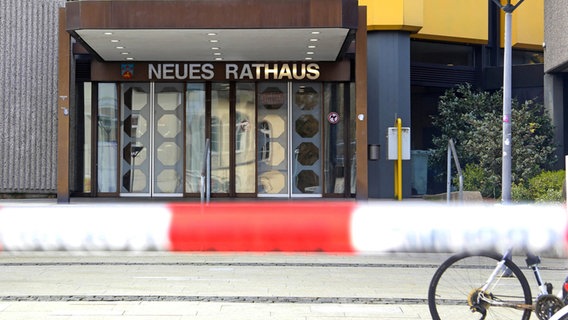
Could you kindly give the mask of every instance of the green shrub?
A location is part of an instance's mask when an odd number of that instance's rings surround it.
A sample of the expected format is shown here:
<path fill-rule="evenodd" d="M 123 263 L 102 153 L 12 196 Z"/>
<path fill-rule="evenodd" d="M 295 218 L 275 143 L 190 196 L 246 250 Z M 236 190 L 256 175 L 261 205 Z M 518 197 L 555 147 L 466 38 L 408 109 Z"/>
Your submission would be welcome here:
<path fill-rule="evenodd" d="M 431 172 L 438 181 L 445 181 L 446 171 L 447 147 L 449 138 L 454 140 L 460 162 L 466 165 L 464 180 L 470 179 L 469 183 L 476 183 L 483 196 L 498 198 L 501 192 L 502 158 L 502 116 L 503 96 L 502 91 L 491 93 L 473 90 L 470 85 L 460 85 L 447 91 L 440 98 L 438 105 L 438 113 L 432 117 L 432 124 L 439 134 L 433 137 L 432 142 L 436 147 L 432 151 L 429 163 Z M 553 127 L 543 105 L 527 99 L 523 104 L 513 99 L 512 104 L 512 184 L 519 187 L 544 170 L 552 169 L 556 161 Z M 468 168 L 467 164 L 477 166 Z"/>
<path fill-rule="evenodd" d="M 514 202 L 530 202 L 534 200 L 529 190 L 524 184 L 520 183 L 518 184 L 513 184 L 511 188 L 511 197 Z"/>
<path fill-rule="evenodd" d="M 479 191 L 483 197 L 495 197 L 499 195 L 500 191 L 497 186 L 498 186 L 498 181 L 495 181 L 495 177 L 491 173 L 491 172 L 476 164 L 467 164 L 463 171 L 464 181 L 464 191 Z"/>
<path fill-rule="evenodd" d="M 512 200 L 519 202 L 533 201 L 540 202 L 560 202 L 564 201 L 563 190 L 563 185 L 565 178 L 565 173 L 564 169 L 559 171 L 545 171 L 532 178 L 525 184 L 520 183 L 512 186 Z"/>
<path fill-rule="evenodd" d="M 563 184 L 565 177 L 565 173 L 564 169 L 559 171 L 546 171 L 534 177 L 529 180 L 529 189 L 533 199 L 538 202 L 542 202 L 549 201 L 559 202 L 563 201 L 562 196 L 562 192 Z"/>

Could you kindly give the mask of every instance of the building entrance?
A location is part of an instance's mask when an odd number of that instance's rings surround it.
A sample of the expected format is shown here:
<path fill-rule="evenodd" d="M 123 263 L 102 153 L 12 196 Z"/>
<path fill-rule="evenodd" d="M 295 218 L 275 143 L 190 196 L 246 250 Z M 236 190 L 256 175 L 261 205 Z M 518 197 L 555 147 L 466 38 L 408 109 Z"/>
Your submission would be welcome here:
<path fill-rule="evenodd" d="M 121 88 L 122 95 L 121 104 L 121 126 L 120 139 L 121 143 L 120 166 L 120 196 L 183 196 L 183 151 L 184 147 L 183 130 L 183 84 L 153 83 L 124 83 Z"/>
<path fill-rule="evenodd" d="M 83 180 L 86 191 L 96 187 L 96 196 L 145 197 L 200 197 L 202 189 L 202 174 L 209 172 L 211 197 L 263 197 L 286 198 L 336 196 L 349 196 L 354 191 L 354 143 L 349 137 L 352 130 L 349 107 L 352 103 L 352 86 L 341 83 L 271 81 L 267 82 L 196 82 L 192 83 L 142 82 L 101 83 L 85 86 L 85 101 L 89 103 L 93 87 L 93 106 L 86 102 L 82 118 L 85 127 L 83 141 Z M 93 121 L 90 114 L 96 114 Z"/>

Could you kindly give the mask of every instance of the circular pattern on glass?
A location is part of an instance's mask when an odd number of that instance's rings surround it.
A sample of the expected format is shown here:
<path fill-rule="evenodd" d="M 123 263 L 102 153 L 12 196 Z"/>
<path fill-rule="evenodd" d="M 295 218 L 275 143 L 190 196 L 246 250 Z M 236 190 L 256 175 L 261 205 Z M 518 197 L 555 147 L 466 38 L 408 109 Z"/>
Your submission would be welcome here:
<path fill-rule="evenodd" d="M 303 193 L 316 193 L 319 186 L 319 177 L 314 171 L 310 170 L 301 170 L 296 177 L 296 187 Z"/>
<path fill-rule="evenodd" d="M 297 107 L 303 110 L 311 110 L 315 108 L 319 105 L 320 98 L 317 91 L 311 87 L 307 87 L 301 86 L 295 94 L 295 103 Z"/>
<path fill-rule="evenodd" d="M 295 130 L 301 137 L 306 138 L 310 138 L 316 135 L 319 131 L 319 122 L 314 116 L 310 115 L 301 115 L 295 122 Z"/>
<path fill-rule="evenodd" d="M 319 148 L 311 142 L 302 142 L 296 150 L 297 154 L 297 161 L 301 164 L 305 166 L 309 166 L 314 164 L 315 162 L 319 160 Z"/>

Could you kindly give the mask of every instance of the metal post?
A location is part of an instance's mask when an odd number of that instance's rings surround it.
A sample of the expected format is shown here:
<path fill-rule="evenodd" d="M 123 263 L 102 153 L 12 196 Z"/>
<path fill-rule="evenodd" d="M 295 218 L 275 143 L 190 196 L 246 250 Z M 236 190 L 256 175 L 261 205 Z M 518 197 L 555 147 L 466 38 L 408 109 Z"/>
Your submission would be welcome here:
<path fill-rule="evenodd" d="M 207 164 L 206 175 L 206 202 L 208 203 L 210 202 L 211 194 L 211 151 L 210 144 L 208 144 L 206 166 Z"/>
<path fill-rule="evenodd" d="M 402 200 L 402 122 L 401 118 L 398 118 L 397 121 L 397 152 L 398 150 L 397 159 L 397 189 L 398 201 Z"/>
<path fill-rule="evenodd" d="M 205 202 L 209 203 L 210 199 L 211 187 L 211 160 L 210 156 L 211 152 L 210 151 L 210 139 L 206 139 L 204 152 L 204 156 L 201 173 L 200 178 L 200 183 L 201 203 Z"/>
<path fill-rule="evenodd" d="M 511 125 L 512 121 L 511 108 L 511 90 L 512 78 L 511 74 L 512 66 L 512 14 L 515 9 L 520 6 L 524 0 L 520 0 L 514 5 L 508 0 L 506 5 L 501 4 L 501 0 L 492 0 L 496 5 L 505 12 L 504 56 L 503 79 L 503 116 L 502 167 L 502 203 L 509 203 L 511 200 L 511 180 L 512 138 Z"/>
<path fill-rule="evenodd" d="M 458 175 L 458 185 L 459 189 L 458 198 L 460 202 L 463 202 L 463 174 L 456 149 L 454 144 L 453 139 L 449 139 L 448 146 L 448 173 L 447 171 L 448 178 L 447 182 L 448 194 L 448 202 L 450 201 L 450 197 L 449 197 L 451 185 L 451 158 L 453 154 L 454 161 Z"/>
<path fill-rule="evenodd" d="M 451 150 L 450 141 L 448 142 L 447 159 L 447 203 L 450 203 L 451 201 L 451 154 Z"/>
<path fill-rule="evenodd" d="M 511 200 L 511 149 L 512 142 L 511 123 L 512 119 L 511 110 L 511 89 L 512 49 L 511 32 L 512 12 L 505 12 L 505 21 L 504 66 L 503 76 L 504 80 L 503 99 L 503 136 L 502 149 L 503 153 L 502 174 L 502 203 L 509 203 Z"/>

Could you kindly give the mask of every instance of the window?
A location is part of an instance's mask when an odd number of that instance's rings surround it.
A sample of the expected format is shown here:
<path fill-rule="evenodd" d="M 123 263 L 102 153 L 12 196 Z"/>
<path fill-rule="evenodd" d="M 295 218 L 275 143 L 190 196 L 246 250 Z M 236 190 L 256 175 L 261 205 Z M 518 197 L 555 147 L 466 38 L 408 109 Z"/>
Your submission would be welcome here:
<path fill-rule="evenodd" d="M 219 153 L 221 149 L 222 126 L 221 120 L 220 119 L 216 117 L 212 117 L 211 122 L 211 152 L 214 153 Z"/>
<path fill-rule="evenodd" d="M 97 120 L 98 142 L 97 162 L 98 192 L 117 192 L 117 175 L 118 121 L 117 89 L 115 83 L 100 83 L 98 89 L 98 111 Z"/>
<path fill-rule="evenodd" d="M 247 151 L 247 142 L 248 134 L 250 131 L 250 127 L 251 125 L 249 120 L 246 116 L 239 112 L 236 112 L 236 124 L 235 129 L 236 133 L 235 135 L 236 139 L 235 144 L 235 153 L 241 153 Z"/>
<path fill-rule="evenodd" d="M 475 63 L 475 51 L 473 46 L 467 45 L 451 44 L 420 41 L 411 41 L 411 63 L 428 64 L 434 64 L 450 66 L 466 66 L 473 67 Z"/>

